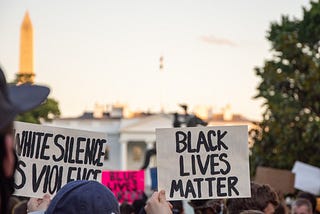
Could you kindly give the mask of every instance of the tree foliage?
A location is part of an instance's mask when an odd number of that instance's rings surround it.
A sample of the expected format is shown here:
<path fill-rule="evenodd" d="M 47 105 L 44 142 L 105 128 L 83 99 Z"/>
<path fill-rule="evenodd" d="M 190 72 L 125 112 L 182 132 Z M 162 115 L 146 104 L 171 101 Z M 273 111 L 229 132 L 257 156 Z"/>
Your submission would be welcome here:
<path fill-rule="evenodd" d="M 262 79 L 257 88 L 258 92 L 255 98 L 262 98 L 264 101 L 264 108 L 263 119 L 258 128 L 250 133 L 255 142 L 252 151 L 251 163 L 253 170 L 258 166 L 266 166 L 284 169 L 292 169 L 293 164 L 297 160 L 320 167 L 320 55 L 320 2 L 312 2 L 309 9 L 303 8 L 303 17 L 301 20 L 283 15 L 279 23 L 272 23 L 266 37 L 271 42 L 272 59 L 266 60 L 263 66 L 255 68 L 256 75 Z"/>
<path fill-rule="evenodd" d="M 24 113 L 18 115 L 16 119 L 17 121 L 33 123 L 40 124 L 42 120 L 46 121 L 50 121 L 55 118 L 61 115 L 59 108 L 58 101 L 52 98 L 47 98 L 46 101 L 36 108 Z M 34 74 L 23 73 L 23 74 L 18 73 L 16 76 L 15 81 L 14 79 L 13 84 L 25 84 L 25 83 L 29 84 L 33 84 L 33 80 Z"/>

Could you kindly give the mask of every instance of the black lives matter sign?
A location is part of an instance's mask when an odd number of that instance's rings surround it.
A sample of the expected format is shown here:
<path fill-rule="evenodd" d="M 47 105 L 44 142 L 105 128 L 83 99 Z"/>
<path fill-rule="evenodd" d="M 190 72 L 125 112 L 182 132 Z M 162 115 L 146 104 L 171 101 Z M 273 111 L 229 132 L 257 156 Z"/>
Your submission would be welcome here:
<path fill-rule="evenodd" d="M 156 130 L 157 159 L 158 181 L 158 190 L 163 189 L 166 191 L 167 199 L 173 200 L 190 199 L 229 198 L 250 197 L 249 157 L 248 140 L 248 130 L 247 126 L 218 126 L 214 127 L 193 127 L 161 129 Z"/>
<path fill-rule="evenodd" d="M 16 150 L 18 157 L 17 169 L 15 175 L 15 194 L 20 196 L 35 197 L 42 197 L 45 193 L 53 195 L 65 184 L 71 181 L 78 180 L 101 180 L 103 163 L 107 141 L 105 133 L 91 132 L 87 131 L 38 125 L 26 123 L 16 122 L 14 130 L 15 144 Z"/>

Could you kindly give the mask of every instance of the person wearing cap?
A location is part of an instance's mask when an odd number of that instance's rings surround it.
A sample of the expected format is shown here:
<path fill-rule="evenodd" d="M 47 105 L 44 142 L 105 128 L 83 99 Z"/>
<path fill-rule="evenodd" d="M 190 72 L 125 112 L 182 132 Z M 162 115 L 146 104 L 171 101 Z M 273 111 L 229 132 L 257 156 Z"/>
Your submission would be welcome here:
<path fill-rule="evenodd" d="M 76 214 L 80 213 L 91 214 L 120 214 L 120 208 L 119 203 L 114 195 L 109 188 L 96 181 L 77 180 L 79 181 L 73 181 L 68 183 L 61 188 L 50 202 L 49 196 L 45 196 L 41 199 L 31 198 L 28 203 L 29 214 Z M 164 190 L 153 193 L 141 213 L 150 214 L 171 214 L 173 213 L 172 209 L 173 207 L 166 199 Z"/>
<path fill-rule="evenodd" d="M 80 180 L 76 180 L 68 183 L 61 188 L 53 198 L 51 202 L 45 198 L 46 196 L 42 199 L 30 199 L 28 203 L 28 211 L 32 210 L 34 212 L 29 212 L 29 214 L 76 214 L 80 213 L 89 214 L 120 214 L 119 203 L 112 191 L 108 188 L 100 183 L 96 181 Z M 30 201 L 33 200 L 38 200 L 38 204 L 34 201 Z"/>
<path fill-rule="evenodd" d="M 17 157 L 15 152 L 13 134 L 13 122 L 16 115 L 25 112 L 34 108 L 41 104 L 47 97 L 50 91 L 49 87 L 28 84 L 16 85 L 11 85 L 7 84 L 5 76 L 0 66 L 0 213 L 4 214 L 8 213 L 8 202 L 10 197 L 14 190 L 14 177 L 17 161 Z"/>

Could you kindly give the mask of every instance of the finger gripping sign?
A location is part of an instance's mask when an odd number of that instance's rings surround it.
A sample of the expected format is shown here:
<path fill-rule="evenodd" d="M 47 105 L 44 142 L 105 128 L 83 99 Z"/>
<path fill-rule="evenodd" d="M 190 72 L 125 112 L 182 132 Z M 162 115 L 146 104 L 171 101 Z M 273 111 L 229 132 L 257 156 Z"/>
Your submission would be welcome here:
<path fill-rule="evenodd" d="M 15 195 L 21 196 L 41 198 L 45 194 L 53 195 L 65 184 L 71 181 L 78 180 L 101 180 L 101 176 L 106 145 L 107 144 L 106 133 L 93 132 L 48 126 L 39 125 L 26 123 L 16 122 L 14 131 L 15 145 L 18 157 L 17 169 L 15 175 Z"/>
<path fill-rule="evenodd" d="M 217 126 L 215 127 L 194 127 L 176 128 L 156 129 L 157 162 L 158 176 L 158 189 L 164 189 L 168 200 L 198 199 L 221 198 L 231 198 L 250 197 L 249 157 L 248 140 L 248 126 Z"/>

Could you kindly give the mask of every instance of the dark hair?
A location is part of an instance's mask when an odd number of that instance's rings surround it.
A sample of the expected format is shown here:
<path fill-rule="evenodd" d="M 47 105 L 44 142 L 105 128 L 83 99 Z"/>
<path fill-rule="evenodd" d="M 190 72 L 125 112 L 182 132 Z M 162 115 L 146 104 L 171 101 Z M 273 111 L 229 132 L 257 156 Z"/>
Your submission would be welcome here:
<path fill-rule="evenodd" d="M 202 200 L 191 200 L 189 203 L 193 208 L 195 214 L 209 213 L 216 214 L 221 212 L 222 210 L 221 204 L 222 202 L 218 199 L 206 199 Z"/>
<path fill-rule="evenodd" d="M 144 192 L 141 199 L 137 199 L 133 201 L 132 205 L 134 209 L 134 213 L 137 214 L 144 210 L 144 206 L 146 205 L 146 202 L 148 198 L 146 194 Z"/>
<path fill-rule="evenodd" d="M 129 214 L 134 213 L 134 207 L 128 203 L 127 202 L 123 202 L 120 206 L 120 213 L 123 214 Z"/>
<path fill-rule="evenodd" d="M 305 205 L 308 209 L 308 211 L 312 211 L 313 208 L 311 203 L 308 199 L 304 198 L 298 198 L 293 202 L 292 207 L 293 210 L 295 206 L 298 207 L 303 206 Z M 312 213 L 314 213 L 313 211 Z"/>
<path fill-rule="evenodd" d="M 264 211 L 264 210 L 268 205 L 270 203 L 276 207 L 279 205 L 279 201 L 277 193 L 268 185 L 261 185 L 251 182 L 251 198 L 236 198 L 228 199 L 227 202 L 227 209 L 229 214 L 238 214 L 246 210 L 257 210 Z"/>
<path fill-rule="evenodd" d="M 184 209 L 183 206 L 183 202 L 180 200 L 176 200 L 178 201 L 167 201 L 173 206 L 172 211 L 173 214 L 178 214 L 183 213 Z"/>
<path fill-rule="evenodd" d="M 306 192 L 299 192 L 297 196 L 297 200 L 299 198 L 307 199 L 310 202 L 312 207 L 312 211 L 315 212 L 317 204 L 317 202 L 316 198 L 313 194 Z"/>
<path fill-rule="evenodd" d="M 288 209 L 287 205 L 283 202 L 279 204 L 276 208 L 274 214 L 287 214 L 289 212 Z"/>

